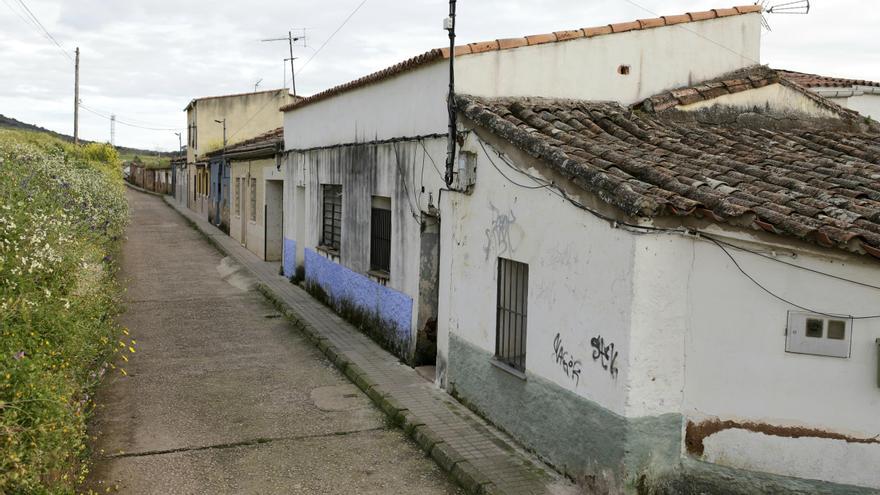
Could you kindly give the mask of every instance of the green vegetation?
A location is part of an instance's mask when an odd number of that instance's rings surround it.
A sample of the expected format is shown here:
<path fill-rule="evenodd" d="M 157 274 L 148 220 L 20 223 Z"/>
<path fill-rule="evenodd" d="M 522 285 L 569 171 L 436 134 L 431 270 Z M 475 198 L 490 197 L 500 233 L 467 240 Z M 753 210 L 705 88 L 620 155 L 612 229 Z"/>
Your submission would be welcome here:
<path fill-rule="evenodd" d="M 0 323 L 0 494 L 72 494 L 88 471 L 86 422 L 92 407 L 92 390 L 106 372 L 125 372 L 112 364 L 120 353 L 134 352 L 134 342 L 124 338 L 115 320 L 120 304 L 114 259 L 128 218 L 119 158 L 114 147 L 100 144 L 75 145 L 47 135 L 33 132 L 0 130 Z"/>
<path fill-rule="evenodd" d="M 120 153 L 119 159 L 124 163 L 133 162 L 142 164 L 148 169 L 159 169 L 170 168 L 171 159 L 169 156 L 159 155 L 136 154 L 133 152 Z"/>

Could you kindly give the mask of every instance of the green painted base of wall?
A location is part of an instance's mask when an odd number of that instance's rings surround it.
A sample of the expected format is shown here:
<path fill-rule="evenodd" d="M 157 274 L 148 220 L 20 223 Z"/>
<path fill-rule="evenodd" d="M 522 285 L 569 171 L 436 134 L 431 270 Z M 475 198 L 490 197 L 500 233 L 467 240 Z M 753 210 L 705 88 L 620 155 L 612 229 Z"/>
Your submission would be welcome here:
<path fill-rule="evenodd" d="M 551 465 L 585 487 L 587 492 L 600 494 L 635 493 L 647 495 L 749 495 L 763 493 L 786 495 L 802 495 L 820 493 L 847 495 L 878 494 L 877 490 L 741 470 L 704 462 L 682 456 L 682 416 L 677 414 L 638 418 L 624 418 L 547 380 L 527 373 L 524 380 L 491 364 L 492 355 L 450 334 L 448 369 L 449 390 L 470 407 L 515 438 Z"/>
<path fill-rule="evenodd" d="M 679 465 L 681 443 L 681 416 L 675 414 L 629 420 L 542 378 L 529 374 L 523 380 L 491 364 L 492 355 L 450 335 L 448 372 L 450 390 L 470 406 L 569 477 L 588 485 L 599 484 L 610 489 L 632 491 L 641 476 L 660 476 Z"/>

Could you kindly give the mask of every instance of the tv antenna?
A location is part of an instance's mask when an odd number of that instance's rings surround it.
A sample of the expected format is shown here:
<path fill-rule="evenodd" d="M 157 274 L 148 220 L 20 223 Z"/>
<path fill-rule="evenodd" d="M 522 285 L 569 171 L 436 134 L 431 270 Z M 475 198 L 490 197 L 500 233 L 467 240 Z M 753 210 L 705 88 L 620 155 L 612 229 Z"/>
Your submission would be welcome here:
<path fill-rule="evenodd" d="M 809 0 L 794 0 L 784 1 L 780 3 L 770 3 L 774 0 L 761 0 L 759 4 L 763 9 L 763 14 L 772 14 L 805 15 L 809 13 L 811 5 Z M 768 31 L 772 30 L 766 18 L 762 14 L 762 24 Z"/>
<path fill-rule="evenodd" d="M 288 32 L 288 36 L 281 38 L 263 39 L 262 42 L 268 42 L 287 41 L 289 44 L 289 49 L 290 57 L 289 57 L 291 73 L 291 83 L 293 96 L 296 96 L 294 61 L 295 59 L 293 49 L 295 43 L 299 41 L 303 42 L 302 46 L 306 47 L 306 38 L 305 29 L 303 28 L 301 34 L 294 36 L 292 30 Z"/>
<path fill-rule="evenodd" d="M 810 9 L 810 0 L 794 0 L 771 4 L 771 0 L 762 0 L 760 4 L 764 9 L 764 12 L 768 14 L 796 14 L 805 15 L 809 13 Z"/>
<path fill-rule="evenodd" d="M 256 83 L 255 82 L 254 89 L 255 94 L 258 90 L 259 85 L 262 83 L 263 79 L 264 78 L 260 78 Z"/>

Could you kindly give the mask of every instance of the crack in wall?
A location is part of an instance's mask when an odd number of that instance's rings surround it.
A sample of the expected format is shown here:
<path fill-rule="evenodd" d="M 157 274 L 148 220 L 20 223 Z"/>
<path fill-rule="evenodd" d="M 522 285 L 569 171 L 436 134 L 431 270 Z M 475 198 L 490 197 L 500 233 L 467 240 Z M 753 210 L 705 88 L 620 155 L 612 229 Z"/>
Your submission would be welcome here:
<path fill-rule="evenodd" d="M 304 440 L 338 436 L 342 436 L 384 430 L 387 428 L 383 427 L 376 427 L 376 428 L 342 431 L 310 435 L 288 436 L 250 439 L 234 442 L 225 443 L 196 447 L 183 447 L 171 449 L 159 450 L 131 453 L 121 453 L 102 456 L 98 457 L 99 460 L 108 460 L 124 458 L 140 457 L 144 457 L 189 452 L 197 452 L 211 450 L 218 450 L 267 444 L 282 441 L 289 441 Z"/>

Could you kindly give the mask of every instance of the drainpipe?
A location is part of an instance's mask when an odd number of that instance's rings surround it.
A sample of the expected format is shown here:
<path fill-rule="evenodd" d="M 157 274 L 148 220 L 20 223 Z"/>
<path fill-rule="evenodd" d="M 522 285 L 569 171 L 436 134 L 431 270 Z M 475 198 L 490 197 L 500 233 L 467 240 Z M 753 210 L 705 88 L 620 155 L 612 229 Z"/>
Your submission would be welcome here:
<path fill-rule="evenodd" d="M 448 31 L 450 44 L 449 63 L 449 87 L 447 104 L 448 116 L 448 136 L 445 181 L 447 187 L 451 186 L 453 179 L 453 175 L 456 147 L 456 113 L 454 101 L 455 90 L 454 79 L 455 39 L 456 5 L 456 0 L 450 0 L 449 5 L 449 15 L 444 22 L 444 28 Z"/>

